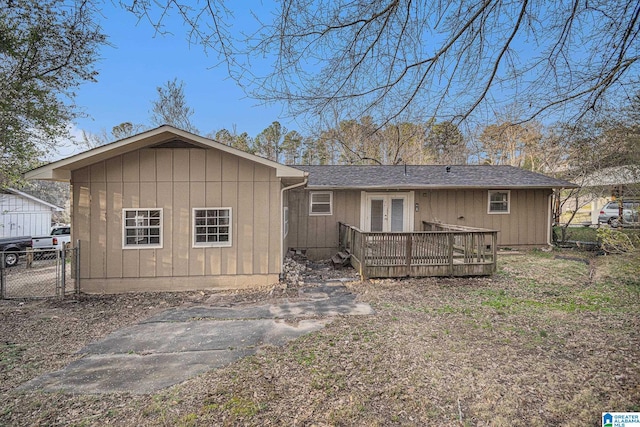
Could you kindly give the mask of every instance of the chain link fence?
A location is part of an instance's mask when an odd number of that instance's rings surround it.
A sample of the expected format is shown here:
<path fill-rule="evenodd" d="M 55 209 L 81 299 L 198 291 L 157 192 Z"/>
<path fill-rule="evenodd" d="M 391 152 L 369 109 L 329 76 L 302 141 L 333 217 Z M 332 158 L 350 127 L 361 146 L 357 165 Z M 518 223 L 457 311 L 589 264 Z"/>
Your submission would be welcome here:
<path fill-rule="evenodd" d="M 59 250 L 37 251 L 33 250 L 4 252 L 0 252 L 0 299 L 39 298 L 49 298 L 53 297 L 62 298 L 66 295 L 79 292 L 79 278 L 78 263 L 79 251 L 77 247 Z"/>

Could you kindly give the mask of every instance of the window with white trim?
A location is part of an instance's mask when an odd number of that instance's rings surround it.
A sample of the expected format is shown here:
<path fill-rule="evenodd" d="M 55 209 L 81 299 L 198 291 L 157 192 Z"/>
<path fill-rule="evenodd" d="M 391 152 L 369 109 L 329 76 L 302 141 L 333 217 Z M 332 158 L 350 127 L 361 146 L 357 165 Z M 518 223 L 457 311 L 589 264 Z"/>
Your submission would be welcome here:
<path fill-rule="evenodd" d="M 162 209 L 123 209 L 123 248 L 158 248 L 162 247 Z"/>
<path fill-rule="evenodd" d="M 325 191 L 323 192 L 310 192 L 310 206 L 309 215 L 332 215 L 332 191 Z"/>
<path fill-rule="evenodd" d="M 228 207 L 223 208 L 193 208 L 193 247 L 228 247 L 232 245 L 232 210 Z"/>
<path fill-rule="evenodd" d="M 491 189 L 488 193 L 488 214 L 510 214 L 510 190 L 491 191 Z"/>

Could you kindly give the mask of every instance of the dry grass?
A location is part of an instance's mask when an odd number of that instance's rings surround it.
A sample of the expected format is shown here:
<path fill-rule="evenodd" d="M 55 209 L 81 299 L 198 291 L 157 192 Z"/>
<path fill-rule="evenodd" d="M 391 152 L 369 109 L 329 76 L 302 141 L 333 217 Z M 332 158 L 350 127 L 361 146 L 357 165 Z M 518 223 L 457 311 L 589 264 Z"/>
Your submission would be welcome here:
<path fill-rule="evenodd" d="M 90 299 L 69 305 L 76 323 L 60 312 L 60 320 L 71 325 L 61 333 L 48 327 L 39 308 L 15 316 L 15 307 L 0 306 L 2 337 L 12 337 L 12 344 L 1 347 L 2 378 L 12 385 L 4 387 L 0 424 L 27 425 L 252 425 L 359 425 L 366 426 L 407 425 L 578 426 L 599 425 L 602 411 L 640 411 L 640 264 L 638 254 L 595 258 L 584 262 L 577 253 L 533 251 L 522 256 L 502 256 L 494 278 L 384 280 L 350 284 L 361 300 L 370 303 L 377 312 L 374 316 L 336 318 L 327 328 L 297 340 L 282 348 L 270 348 L 220 370 L 212 371 L 157 394 L 146 396 L 113 395 L 85 396 L 16 392 L 12 387 L 48 369 L 59 367 L 73 357 L 72 351 L 106 333 L 107 327 L 93 328 L 91 312 L 109 310 L 120 316 L 128 311 L 115 301 L 102 305 Z M 126 321 L 133 322 L 157 308 L 190 300 L 173 294 L 163 305 L 161 295 L 147 295 Z M 54 345 L 58 350 L 47 352 L 22 329 L 43 327 L 54 336 L 43 346 Z M 44 359 L 62 351 L 62 362 L 52 364 Z M 249 299 L 264 299 L 268 293 L 257 291 Z M 66 333 L 76 336 L 68 347 Z"/>

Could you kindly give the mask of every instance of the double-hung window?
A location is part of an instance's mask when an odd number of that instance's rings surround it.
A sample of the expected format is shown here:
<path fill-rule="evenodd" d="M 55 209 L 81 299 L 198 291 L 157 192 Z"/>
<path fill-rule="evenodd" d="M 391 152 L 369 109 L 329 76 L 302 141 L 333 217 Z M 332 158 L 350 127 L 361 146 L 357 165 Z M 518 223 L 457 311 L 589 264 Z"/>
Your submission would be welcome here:
<path fill-rule="evenodd" d="M 123 248 L 162 248 L 162 209 L 123 209 Z"/>
<path fill-rule="evenodd" d="M 332 197 L 333 193 L 329 191 L 310 192 L 310 206 L 309 215 L 332 215 Z"/>
<path fill-rule="evenodd" d="M 488 194 L 488 214 L 510 214 L 510 190 L 490 190 Z"/>
<path fill-rule="evenodd" d="M 224 208 L 193 208 L 193 247 L 228 247 L 232 245 L 232 211 L 230 207 Z"/>

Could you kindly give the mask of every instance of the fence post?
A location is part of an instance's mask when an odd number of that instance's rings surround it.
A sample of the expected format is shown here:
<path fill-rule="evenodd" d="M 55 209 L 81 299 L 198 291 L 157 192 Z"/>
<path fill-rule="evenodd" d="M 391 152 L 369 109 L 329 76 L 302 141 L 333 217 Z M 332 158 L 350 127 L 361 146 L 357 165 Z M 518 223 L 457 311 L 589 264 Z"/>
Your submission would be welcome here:
<path fill-rule="evenodd" d="M 355 235 L 355 231 L 354 229 L 350 227 L 348 230 L 349 238 L 348 236 L 349 241 L 349 245 L 348 247 L 350 251 L 355 251 L 356 249 L 354 245 L 355 245 L 356 240 Z"/>
<path fill-rule="evenodd" d="M 63 243 L 62 248 L 60 253 L 61 255 L 61 280 L 60 293 L 59 297 L 60 299 L 64 299 L 66 287 L 66 249 L 64 244 Z"/>
<path fill-rule="evenodd" d="M 74 292 L 77 296 L 80 292 L 80 248 L 81 244 L 79 238 L 76 242 L 75 253 L 74 252 L 75 266 L 75 277 Z"/>
<path fill-rule="evenodd" d="M 6 290 L 5 269 L 5 254 L 4 252 L 0 252 L 0 299 L 5 299 L 6 295 Z"/>
<path fill-rule="evenodd" d="M 56 250 L 54 251 L 55 255 L 55 272 L 56 270 L 55 279 L 55 296 L 59 298 L 60 292 L 60 288 L 62 279 L 60 271 L 60 250 Z"/>

